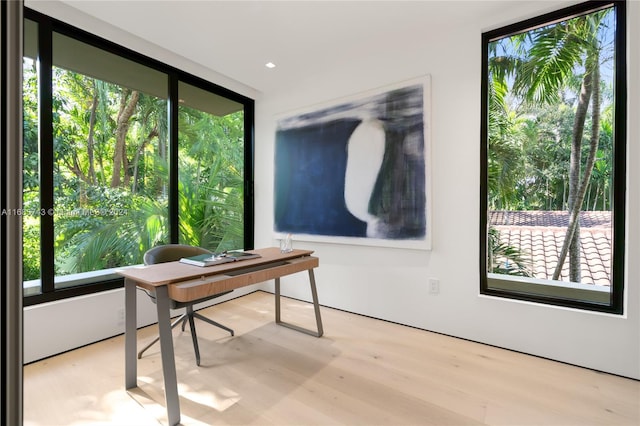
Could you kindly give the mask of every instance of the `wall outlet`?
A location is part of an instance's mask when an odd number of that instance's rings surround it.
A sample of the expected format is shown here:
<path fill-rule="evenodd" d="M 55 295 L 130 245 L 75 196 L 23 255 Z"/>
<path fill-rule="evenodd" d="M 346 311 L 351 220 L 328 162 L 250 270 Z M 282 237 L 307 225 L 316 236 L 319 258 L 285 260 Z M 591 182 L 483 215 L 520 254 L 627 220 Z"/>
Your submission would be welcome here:
<path fill-rule="evenodd" d="M 430 278 L 428 282 L 429 284 L 429 294 L 439 294 L 440 290 L 440 283 L 438 279 L 434 278 Z"/>

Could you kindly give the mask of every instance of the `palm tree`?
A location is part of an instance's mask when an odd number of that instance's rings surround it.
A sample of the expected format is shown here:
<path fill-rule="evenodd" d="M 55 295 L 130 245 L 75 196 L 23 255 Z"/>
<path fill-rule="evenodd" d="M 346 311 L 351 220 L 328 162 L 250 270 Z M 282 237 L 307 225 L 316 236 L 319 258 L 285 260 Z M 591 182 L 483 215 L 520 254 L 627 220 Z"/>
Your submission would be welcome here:
<path fill-rule="evenodd" d="M 514 92 L 532 104 L 552 104 L 558 101 L 576 75 L 576 69 L 583 68 L 573 126 L 570 162 L 568 207 L 569 211 L 569 221 L 562 250 L 552 279 L 558 279 L 568 252 L 570 259 L 570 281 L 580 282 L 579 215 L 596 158 L 599 142 L 601 100 L 600 89 L 600 76 L 601 60 L 611 60 L 603 53 L 606 47 L 599 37 L 606 17 L 613 9 L 606 9 L 529 32 L 531 46 L 526 60 L 519 64 L 515 73 Z M 581 169 L 581 151 L 589 107 L 591 105 L 591 127 L 588 154 L 583 173 Z"/>
<path fill-rule="evenodd" d="M 500 233 L 496 228 L 490 227 L 488 231 L 488 254 L 489 252 L 488 264 L 489 270 L 493 273 L 505 275 L 531 277 L 532 275 L 532 263 L 529 257 L 517 247 L 506 244 L 500 241 Z"/>
<path fill-rule="evenodd" d="M 492 51 L 489 67 L 490 72 L 489 101 L 488 141 L 489 145 L 487 163 L 489 204 L 491 209 L 510 209 L 515 207 L 516 202 L 516 183 L 521 178 L 522 164 L 519 136 L 519 129 L 523 122 L 511 108 L 508 102 L 509 87 L 507 81 L 508 76 L 514 73 L 518 66 L 519 60 L 515 55 L 497 55 L 498 44 L 494 43 L 489 46 Z"/>

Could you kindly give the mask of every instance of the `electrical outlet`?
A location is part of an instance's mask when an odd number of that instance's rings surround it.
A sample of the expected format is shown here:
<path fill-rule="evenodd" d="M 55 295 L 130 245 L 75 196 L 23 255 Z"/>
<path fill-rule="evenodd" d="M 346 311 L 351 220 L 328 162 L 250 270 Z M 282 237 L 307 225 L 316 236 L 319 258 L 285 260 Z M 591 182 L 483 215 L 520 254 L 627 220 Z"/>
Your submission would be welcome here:
<path fill-rule="evenodd" d="M 434 278 L 430 278 L 429 281 L 429 293 L 434 295 L 439 294 L 440 290 L 440 283 L 438 279 Z"/>

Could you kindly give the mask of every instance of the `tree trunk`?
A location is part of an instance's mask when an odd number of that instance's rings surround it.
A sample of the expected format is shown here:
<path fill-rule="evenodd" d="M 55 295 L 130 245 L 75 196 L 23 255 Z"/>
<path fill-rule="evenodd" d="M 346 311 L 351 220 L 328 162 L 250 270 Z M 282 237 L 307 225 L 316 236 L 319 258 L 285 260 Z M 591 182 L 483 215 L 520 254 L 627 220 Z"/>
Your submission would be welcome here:
<path fill-rule="evenodd" d="M 600 117 L 600 86 L 599 58 L 597 49 L 587 61 L 587 67 L 592 70 L 585 75 L 574 122 L 574 130 L 571 157 L 570 192 L 569 208 L 570 213 L 568 227 L 559 260 L 553 275 L 553 280 L 558 280 L 570 245 L 570 282 L 580 282 L 580 255 L 579 246 L 580 238 L 579 215 L 595 162 L 599 141 Z M 580 143 L 584 129 L 584 125 L 590 96 L 592 100 L 592 124 L 589 155 L 585 167 L 584 175 L 580 184 L 576 186 L 580 178 L 578 165 L 577 180 L 574 174 L 574 149 L 577 144 L 579 162 Z M 574 179 L 573 186 L 575 193 L 571 193 L 571 184 Z"/>
<path fill-rule="evenodd" d="M 94 136 L 96 116 L 96 112 L 98 104 L 98 91 L 94 84 L 94 93 L 91 108 L 90 115 L 89 130 L 87 144 L 88 168 L 88 172 L 87 174 L 89 179 L 92 184 L 96 184 L 96 176 L 94 162 Z"/>
<path fill-rule="evenodd" d="M 128 160 L 126 154 L 126 137 L 130 124 L 129 120 L 133 115 L 139 96 L 139 91 L 131 91 L 131 97 L 127 100 L 129 93 L 129 89 L 123 89 L 121 97 L 120 109 L 117 117 L 116 138 L 116 146 L 114 151 L 113 164 L 113 171 L 111 183 L 111 188 L 120 187 L 122 182 L 121 177 L 122 172 L 128 174 Z"/>
<path fill-rule="evenodd" d="M 569 187 L 569 196 L 568 209 L 571 213 L 575 208 L 581 206 L 577 199 L 578 191 L 580 186 L 581 166 L 581 156 L 582 140 L 587 113 L 592 90 L 591 78 L 591 74 L 586 74 L 583 81 L 576 111 L 573 127 L 570 160 Z M 574 226 L 573 232 L 569 233 L 565 236 L 565 245 L 567 240 L 569 241 L 569 252 L 570 268 L 569 279 L 573 282 L 580 282 L 580 271 L 579 267 L 580 259 L 580 240 L 579 219 Z"/>
<path fill-rule="evenodd" d="M 136 193 L 138 189 L 138 167 L 140 158 L 147 144 L 149 144 L 154 137 L 158 137 L 158 130 L 156 126 L 148 135 L 142 142 L 136 152 L 134 160 L 133 171 L 133 176 L 132 193 Z"/>

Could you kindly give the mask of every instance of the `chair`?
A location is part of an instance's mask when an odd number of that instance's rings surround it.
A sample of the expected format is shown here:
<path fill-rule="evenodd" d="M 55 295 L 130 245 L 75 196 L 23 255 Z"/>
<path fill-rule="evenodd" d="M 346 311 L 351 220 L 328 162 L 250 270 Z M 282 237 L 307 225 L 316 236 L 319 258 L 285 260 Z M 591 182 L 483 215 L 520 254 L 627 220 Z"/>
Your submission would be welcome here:
<path fill-rule="evenodd" d="M 214 298 L 222 296 L 231 292 L 232 290 L 189 302 L 179 302 L 174 300 L 170 300 L 170 308 L 175 309 L 186 308 L 186 312 L 177 318 L 171 325 L 171 330 L 182 321 L 182 331 L 184 331 L 187 320 L 190 326 L 196 359 L 196 364 L 200 367 L 200 356 L 195 326 L 194 318 L 197 318 L 210 324 L 228 331 L 233 336 L 235 335 L 233 330 L 194 311 L 193 306 L 198 303 L 204 302 Z M 180 258 L 198 255 L 212 252 L 203 248 L 180 244 L 168 244 L 154 247 L 146 252 L 143 259 L 145 265 L 149 265 L 179 260 Z M 159 340 L 159 336 L 137 353 L 139 360 L 143 353 Z M 156 303 L 156 298 L 154 294 L 144 290 L 147 293 L 154 303 Z"/>

